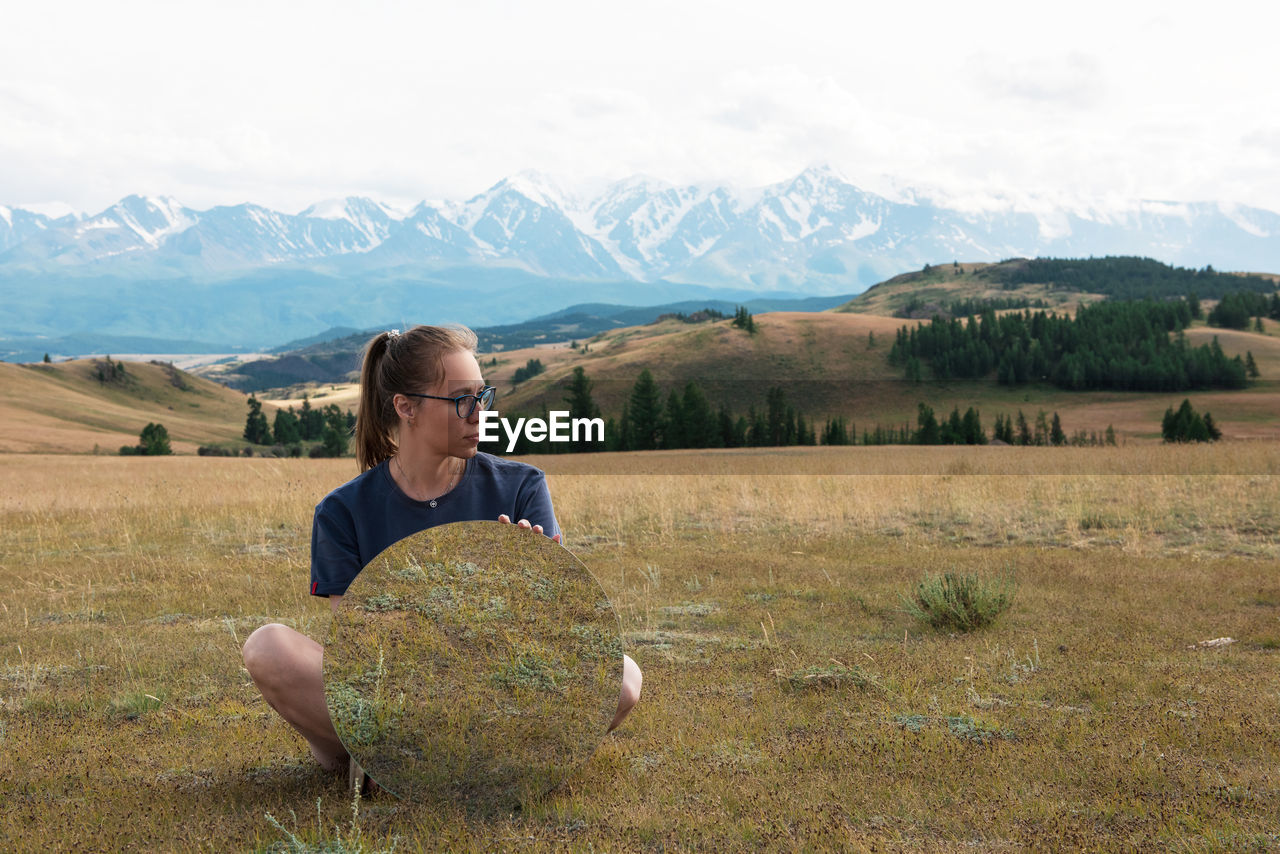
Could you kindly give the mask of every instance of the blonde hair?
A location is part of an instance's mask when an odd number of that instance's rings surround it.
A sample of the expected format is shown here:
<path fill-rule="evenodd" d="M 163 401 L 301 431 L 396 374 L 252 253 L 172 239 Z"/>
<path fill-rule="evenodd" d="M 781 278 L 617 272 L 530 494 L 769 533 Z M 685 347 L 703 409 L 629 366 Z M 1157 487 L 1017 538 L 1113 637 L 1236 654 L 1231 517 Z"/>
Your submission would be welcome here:
<path fill-rule="evenodd" d="M 360 400 L 355 429 L 356 454 L 361 473 L 392 457 L 396 453 L 399 422 L 392 399 L 396 393 L 412 392 L 425 393 L 444 378 L 443 359 L 449 353 L 459 351 L 475 352 L 477 345 L 476 333 L 463 326 L 432 326 L 418 325 L 404 332 L 382 332 L 372 338 L 365 347 L 362 360 Z"/>

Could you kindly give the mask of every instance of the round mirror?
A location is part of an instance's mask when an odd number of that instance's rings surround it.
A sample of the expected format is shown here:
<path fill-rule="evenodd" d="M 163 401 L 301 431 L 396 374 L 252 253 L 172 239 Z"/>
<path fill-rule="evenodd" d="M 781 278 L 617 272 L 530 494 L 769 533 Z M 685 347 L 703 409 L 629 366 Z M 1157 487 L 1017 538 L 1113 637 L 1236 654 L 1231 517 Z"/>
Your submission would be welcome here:
<path fill-rule="evenodd" d="M 380 787 L 404 799 L 462 804 L 469 812 L 505 813 L 551 790 L 595 751 L 616 711 L 622 675 L 622 647 L 618 617 L 598 581 L 570 551 L 541 534 L 499 522 L 478 521 L 435 526 L 397 542 L 375 557 L 352 582 L 331 622 L 322 662 L 326 697 L 333 724 L 346 749 Z"/>

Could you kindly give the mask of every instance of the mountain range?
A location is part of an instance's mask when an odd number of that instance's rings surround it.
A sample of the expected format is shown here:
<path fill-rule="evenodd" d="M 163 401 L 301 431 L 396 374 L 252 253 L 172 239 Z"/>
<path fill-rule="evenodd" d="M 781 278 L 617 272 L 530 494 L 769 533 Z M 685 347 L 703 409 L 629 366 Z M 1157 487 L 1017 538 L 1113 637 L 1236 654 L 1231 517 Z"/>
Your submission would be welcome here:
<path fill-rule="evenodd" d="M 521 172 L 464 201 L 423 202 L 406 211 L 361 196 L 323 202 L 292 215 L 249 203 L 195 211 L 168 197 L 129 196 L 97 214 L 54 217 L 0 205 L 0 289 L 6 309 L 0 336 L 58 335 L 78 331 L 212 341 L 264 347 L 338 325 L 361 327 L 392 317 L 444 319 L 483 325 L 516 322 L 583 300 L 637 304 L 708 298 L 735 300 L 757 295 L 784 297 L 854 293 L 898 273 L 937 263 L 1039 256 L 1144 255 L 1177 265 L 1251 271 L 1280 269 L 1280 213 L 1222 203 L 1137 202 L 1122 208 L 1088 207 L 977 212 L 954 209 L 908 192 L 895 200 L 860 189 L 828 167 L 818 165 L 777 184 L 749 190 L 718 185 L 678 186 L 647 178 L 623 179 L 590 196 L 574 195 L 541 173 Z"/>

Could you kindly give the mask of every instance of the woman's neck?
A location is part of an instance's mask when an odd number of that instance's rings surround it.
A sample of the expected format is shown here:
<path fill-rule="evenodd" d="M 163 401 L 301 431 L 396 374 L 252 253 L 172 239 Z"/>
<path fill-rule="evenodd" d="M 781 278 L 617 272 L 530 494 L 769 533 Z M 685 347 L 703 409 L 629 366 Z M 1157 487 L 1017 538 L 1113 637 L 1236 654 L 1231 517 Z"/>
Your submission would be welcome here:
<path fill-rule="evenodd" d="M 405 493 L 416 500 L 425 500 L 438 497 L 450 491 L 456 484 L 465 467 L 465 460 L 421 451 L 415 452 L 412 447 L 401 447 L 388 464 L 394 479 Z"/>

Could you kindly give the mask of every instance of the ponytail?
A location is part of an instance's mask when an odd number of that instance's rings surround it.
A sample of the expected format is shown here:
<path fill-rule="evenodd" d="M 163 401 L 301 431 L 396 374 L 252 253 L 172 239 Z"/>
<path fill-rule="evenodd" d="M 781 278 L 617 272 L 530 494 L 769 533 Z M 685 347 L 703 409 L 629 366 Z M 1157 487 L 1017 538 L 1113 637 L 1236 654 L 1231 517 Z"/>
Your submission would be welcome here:
<path fill-rule="evenodd" d="M 393 415 L 391 398 L 381 395 L 378 381 L 379 367 L 386 355 L 391 335 L 387 332 L 381 332 L 367 343 L 362 360 L 359 405 L 355 431 L 356 453 L 358 464 L 362 473 L 396 454 L 397 445 L 392 438 Z"/>
<path fill-rule="evenodd" d="M 394 394 L 412 391 L 425 393 L 443 378 L 443 358 L 447 353 L 462 350 L 474 352 L 478 344 L 476 334 L 465 327 L 439 327 L 419 325 L 405 332 L 382 332 L 373 337 L 364 348 L 360 376 L 361 389 L 355 431 L 357 461 L 362 473 L 395 455 L 398 449 L 399 417 L 393 407 Z"/>

